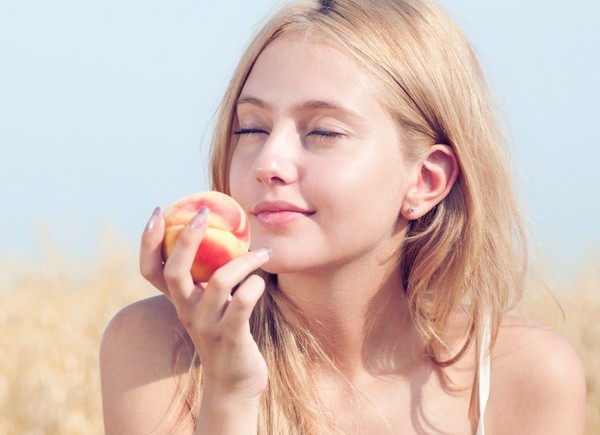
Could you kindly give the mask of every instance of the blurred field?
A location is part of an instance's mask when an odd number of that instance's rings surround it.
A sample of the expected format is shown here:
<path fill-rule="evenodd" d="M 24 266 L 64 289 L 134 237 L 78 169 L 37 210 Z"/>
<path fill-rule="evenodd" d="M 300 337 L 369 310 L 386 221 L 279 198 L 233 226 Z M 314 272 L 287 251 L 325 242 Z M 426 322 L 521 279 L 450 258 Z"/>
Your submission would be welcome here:
<path fill-rule="evenodd" d="M 98 363 L 98 354 L 100 338 L 109 320 L 119 308 L 132 301 L 155 294 L 137 274 L 137 263 L 131 251 L 108 236 L 101 255 L 88 261 L 63 256 L 50 245 L 43 248 L 40 257 L 26 263 L 1 256 L 0 297 L 0 434 L 103 434 Z"/>
<path fill-rule="evenodd" d="M 51 245 L 41 250 L 39 257 L 27 262 L 0 253 L 0 434 L 99 434 L 103 433 L 98 366 L 98 350 L 100 338 L 107 323 L 117 310 L 132 301 L 156 294 L 138 275 L 135 254 L 131 249 L 108 237 L 99 257 L 88 260 L 78 260 L 61 255 Z M 554 295 L 564 310 L 565 319 L 547 290 L 538 284 L 531 284 L 531 294 L 524 303 L 523 311 L 557 329 L 573 344 L 581 357 L 586 370 L 588 391 L 587 434 L 600 434 L 600 270 L 599 266 L 580 271 L 576 280 L 570 282 L 569 289 L 553 288 Z"/>

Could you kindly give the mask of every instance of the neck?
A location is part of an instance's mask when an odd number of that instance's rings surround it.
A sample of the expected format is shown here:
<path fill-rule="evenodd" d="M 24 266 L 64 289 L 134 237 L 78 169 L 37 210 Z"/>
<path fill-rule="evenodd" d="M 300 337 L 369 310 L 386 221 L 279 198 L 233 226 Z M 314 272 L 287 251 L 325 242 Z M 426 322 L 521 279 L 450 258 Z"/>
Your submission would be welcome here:
<path fill-rule="evenodd" d="M 363 262 L 359 265 L 348 264 L 341 268 L 337 266 L 334 271 L 323 270 L 318 273 L 283 275 L 278 276 L 279 287 L 302 313 L 310 328 L 325 352 L 336 364 L 346 377 L 351 379 L 366 373 L 373 375 L 399 375 L 409 370 L 422 359 L 422 345 L 409 314 L 400 272 L 394 256 L 386 256 L 395 260 Z"/>

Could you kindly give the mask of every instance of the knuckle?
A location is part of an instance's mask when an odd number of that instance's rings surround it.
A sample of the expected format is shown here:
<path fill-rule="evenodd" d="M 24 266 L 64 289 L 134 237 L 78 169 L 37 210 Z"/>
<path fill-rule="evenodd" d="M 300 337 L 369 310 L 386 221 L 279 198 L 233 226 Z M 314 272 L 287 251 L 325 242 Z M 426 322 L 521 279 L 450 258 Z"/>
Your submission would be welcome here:
<path fill-rule="evenodd" d="M 244 311 L 253 307 L 255 303 L 255 299 L 252 295 L 245 292 L 238 292 L 235 296 L 232 301 L 238 308 Z"/>
<path fill-rule="evenodd" d="M 143 262 L 140 265 L 139 270 L 142 277 L 149 281 L 151 281 L 155 278 L 156 274 L 155 268 Z"/>
<path fill-rule="evenodd" d="M 246 283 L 253 286 L 264 289 L 265 287 L 265 283 L 264 279 L 260 276 L 256 274 L 252 274 L 246 279 Z"/>
<path fill-rule="evenodd" d="M 249 313 L 254 309 L 264 290 L 265 286 L 264 280 L 260 277 L 256 275 L 251 275 L 240 287 L 235 293 L 231 302 L 232 306 L 237 313 Z"/>
<path fill-rule="evenodd" d="M 221 330 L 218 324 L 206 320 L 199 316 L 197 311 L 188 309 L 183 303 L 176 307 L 178 317 L 181 323 L 188 332 L 189 334 L 199 338 L 203 341 L 206 342 L 218 341 L 221 336 Z"/>
<path fill-rule="evenodd" d="M 170 286 L 174 286 L 178 285 L 182 283 L 183 279 L 181 271 L 177 268 L 172 266 L 168 266 L 168 264 L 166 264 L 163 273 L 163 277 L 166 283 Z"/>
<path fill-rule="evenodd" d="M 190 231 L 186 228 L 180 232 L 176 243 L 186 249 L 190 249 L 199 245 L 198 237 Z"/>
<path fill-rule="evenodd" d="M 212 285 L 218 289 L 222 289 L 232 287 L 235 283 L 231 283 L 231 279 L 229 275 L 224 269 L 217 269 L 213 274 L 210 279 Z"/>

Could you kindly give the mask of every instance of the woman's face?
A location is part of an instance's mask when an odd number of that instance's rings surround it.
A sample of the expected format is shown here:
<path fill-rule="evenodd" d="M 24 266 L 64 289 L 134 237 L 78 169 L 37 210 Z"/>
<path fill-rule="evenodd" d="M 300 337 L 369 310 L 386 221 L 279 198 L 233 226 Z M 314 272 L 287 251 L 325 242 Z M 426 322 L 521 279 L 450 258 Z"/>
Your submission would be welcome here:
<path fill-rule="evenodd" d="M 274 273 L 301 272 L 339 266 L 353 262 L 365 264 L 397 247 L 398 239 L 391 238 L 406 221 L 399 222 L 402 203 L 406 188 L 405 178 L 409 165 L 403 159 L 400 127 L 377 101 L 370 77 L 340 48 L 319 38 L 290 35 L 278 39 L 269 45 L 257 60 L 241 93 L 236 109 L 238 143 L 232 159 L 230 177 L 231 194 L 250 215 L 253 248 L 272 247 L 272 258 L 265 270 Z"/>

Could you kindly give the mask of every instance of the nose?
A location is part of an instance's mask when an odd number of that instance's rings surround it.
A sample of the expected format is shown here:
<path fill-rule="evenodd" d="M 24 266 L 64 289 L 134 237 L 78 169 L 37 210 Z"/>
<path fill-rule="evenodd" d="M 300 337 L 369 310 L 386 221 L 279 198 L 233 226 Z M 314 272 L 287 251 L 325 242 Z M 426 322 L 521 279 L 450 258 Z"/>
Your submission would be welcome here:
<path fill-rule="evenodd" d="M 255 160 L 254 169 L 256 179 L 260 182 L 273 185 L 286 185 L 292 183 L 297 179 L 298 171 L 297 164 L 299 147 L 298 146 L 299 139 L 294 129 L 289 128 L 279 130 L 273 129 L 265 141 Z"/>

